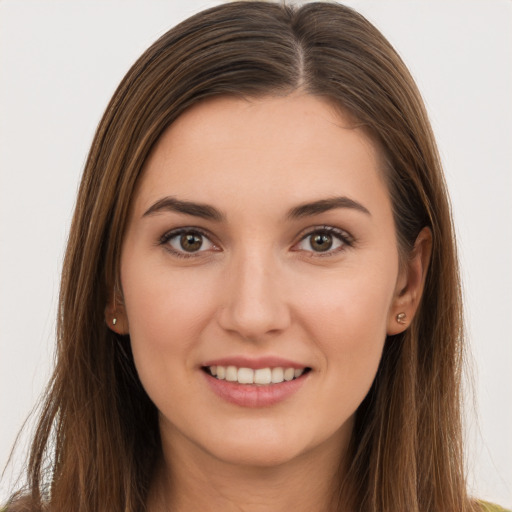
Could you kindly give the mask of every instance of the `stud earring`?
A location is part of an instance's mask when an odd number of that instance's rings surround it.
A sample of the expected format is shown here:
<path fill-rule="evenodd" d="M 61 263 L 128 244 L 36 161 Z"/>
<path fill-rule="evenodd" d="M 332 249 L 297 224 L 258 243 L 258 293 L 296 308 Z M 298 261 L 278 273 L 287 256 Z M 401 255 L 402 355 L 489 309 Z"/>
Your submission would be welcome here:
<path fill-rule="evenodd" d="M 403 312 L 396 314 L 396 319 L 397 323 L 402 324 L 406 324 L 406 314 Z"/>
<path fill-rule="evenodd" d="M 114 317 L 112 320 L 112 324 L 115 326 L 117 323 L 117 318 Z"/>

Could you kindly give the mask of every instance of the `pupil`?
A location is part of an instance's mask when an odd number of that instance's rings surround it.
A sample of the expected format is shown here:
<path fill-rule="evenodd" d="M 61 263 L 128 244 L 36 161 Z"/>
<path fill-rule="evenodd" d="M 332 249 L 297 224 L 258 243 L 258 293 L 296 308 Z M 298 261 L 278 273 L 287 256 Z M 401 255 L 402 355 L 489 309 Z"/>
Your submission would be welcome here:
<path fill-rule="evenodd" d="M 324 234 L 317 234 L 312 237 L 311 241 L 311 245 L 314 250 L 319 251 L 326 251 L 331 248 L 333 243 L 332 236 L 328 234 L 322 233 Z"/>
<path fill-rule="evenodd" d="M 200 249 L 202 245 L 202 239 L 200 236 L 193 234 L 189 233 L 187 234 L 183 234 L 180 239 L 180 244 L 183 249 L 188 252 L 192 252 L 196 251 Z"/>

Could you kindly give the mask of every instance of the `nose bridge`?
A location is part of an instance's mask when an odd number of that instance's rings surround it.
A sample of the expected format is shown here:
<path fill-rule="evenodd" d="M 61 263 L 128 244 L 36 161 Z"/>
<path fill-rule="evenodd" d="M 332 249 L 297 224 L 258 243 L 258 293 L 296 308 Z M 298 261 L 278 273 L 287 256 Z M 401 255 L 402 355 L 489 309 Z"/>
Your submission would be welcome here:
<path fill-rule="evenodd" d="M 290 316 L 286 299 L 283 295 L 283 290 L 280 286 L 283 278 L 277 258 L 270 248 L 265 249 L 261 247 L 249 249 L 233 257 L 231 263 L 227 269 L 225 299 L 221 313 L 221 324 L 224 329 L 237 332 L 243 337 L 249 339 L 256 339 L 270 333 L 275 333 L 284 329 L 288 324 Z"/>

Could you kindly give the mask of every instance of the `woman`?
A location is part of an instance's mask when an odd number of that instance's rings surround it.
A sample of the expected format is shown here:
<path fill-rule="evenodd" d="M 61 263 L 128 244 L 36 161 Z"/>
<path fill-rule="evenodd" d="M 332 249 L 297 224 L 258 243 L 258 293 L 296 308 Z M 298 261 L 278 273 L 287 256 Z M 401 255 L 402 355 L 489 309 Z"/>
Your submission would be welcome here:
<path fill-rule="evenodd" d="M 30 470 L 31 495 L 8 508 L 63 510 L 353 510 L 482 510 L 466 496 L 461 458 L 459 392 L 461 356 L 461 310 L 457 266 L 449 209 L 435 145 L 419 94 L 403 63 L 376 29 L 351 10 L 332 4 L 313 4 L 297 9 L 245 2 L 219 7 L 192 17 L 162 37 L 137 62 L 118 88 L 98 129 L 84 172 L 65 261 L 61 295 L 58 363 L 32 450 Z M 50 469 L 44 464 L 54 438 L 55 451 Z"/>

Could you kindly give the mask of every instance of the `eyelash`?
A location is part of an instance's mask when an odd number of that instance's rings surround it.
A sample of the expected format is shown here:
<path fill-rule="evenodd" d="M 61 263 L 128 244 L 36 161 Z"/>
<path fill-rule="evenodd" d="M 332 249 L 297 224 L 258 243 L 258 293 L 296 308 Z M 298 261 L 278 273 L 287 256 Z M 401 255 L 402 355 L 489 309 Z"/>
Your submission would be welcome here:
<path fill-rule="evenodd" d="M 314 235 L 325 234 L 331 236 L 341 242 L 341 246 L 332 250 L 330 248 L 324 252 L 311 250 L 312 251 L 304 251 L 309 252 L 311 257 L 327 257 L 335 255 L 349 248 L 354 246 L 355 240 L 348 232 L 335 227 L 323 225 L 324 226 L 316 226 L 308 229 L 307 232 L 302 235 L 298 243 L 294 244 L 294 247 L 298 245 Z"/>
<path fill-rule="evenodd" d="M 298 242 L 292 246 L 295 247 L 314 235 L 325 234 L 331 236 L 341 242 L 341 246 L 332 250 L 330 248 L 325 251 L 304 250 L 303 252 L 309 252 L 312 257 L 326 257 L 334 255 L 353 246 L 355 242 L 354 238 L 347 232 L 338 228 L 323 225 L 325 226 L 317 226 L 309 228 L 307 232 L 302 234 Z M 204 243 L 205 238 L 211 245 L 216 248 L 216 251 L 221 251 L 211 239 L 211 235 L 198 228 L 192 227 L 186 227 L 172 230 L 164 234 L 158 241 L 158 245 L 165 246 L 165 249 L 175 256 L 181 258 L 187 259 L 197 257 L 202 253 L 207 251 L 198 250 L 188 253 L 184 251 L 177 250 L 169 244 L 171 240 L 184 234 L 196 235 L 202 238 Z M 292 249 L 298 252 L 302 249 Z"/>
<path fill-rule="evenodd" d="M 198 228 L 190 227 L 181 228 L 172 230 L 164 234 L 159 240 L 158 245 L 164 246 L 166 250 L 175 256 L 187 259 L 196 257 L 206 251 L 197 251 L 188 253 L 184 251 L 180 251 L 173 248 L 169 243 L 172 239 L 185 234 L 197 235 L 203 239 L 208 240 L 213 247 L 217 247 L 215 243 L 211 239 L 211 235 Z"/>

